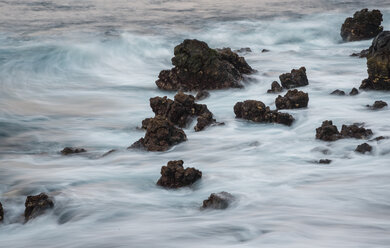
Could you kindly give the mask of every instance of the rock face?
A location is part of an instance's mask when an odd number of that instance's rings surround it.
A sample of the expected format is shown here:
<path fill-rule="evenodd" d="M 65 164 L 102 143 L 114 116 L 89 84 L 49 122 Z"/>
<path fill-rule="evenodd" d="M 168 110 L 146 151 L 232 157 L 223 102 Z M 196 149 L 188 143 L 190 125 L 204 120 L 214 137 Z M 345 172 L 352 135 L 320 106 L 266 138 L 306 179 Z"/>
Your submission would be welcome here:
<path fill-rule="evenodd" d="M 355 13 L 353 17 L 347 18 L 341 28 L 341 32 L 340 34 L 344 41 L 357 41 L 369 39 L 373 38 L 383 31 L 383 27 L 379 25 L 381 25 L 382 20 L 382 15 L 380 11 L 376 10 L 368 11 L 368 9 L 363 9 Z"/>
<path fill-rule="evenodd" d="M 218 49 L 212 49 L 204 42 L 196 40 L 184 40 L 181 44 L 175 47 L 174 52 L 174 56 L 172 59 L 172 63 L 175 67 L 170 70 L 164 70 L 160 72 L 156 85 L 161 89 L 166 90 L 183 90 L 187 91 L 194 90 L 208 90 L 228 88 L 239 88 L 243 87 L 240 82 L 243 78 L 243 74 L 250 74 L 255 71 L 246 63 L 245 59 L 232 52 L 230 48 Z"/>
<path fill-rule="evenodd" d="M 364 143 L 362 144 L 357 146 L 357 149 L 356 147 L 355 152 L 361 153 L 363 154 L 367 153 L 371 153 L 372 149 L 372 146 L 368 145 L 370 144 Z"/>
<path fill-rule="evenodd" d="M 390 90 L 390 31 L 386 31 L 381 33 L 374 39 L 370 48 L 369 53 L 367 58 L 368 78 L 362 81 L 360 89 L 385 90 Z"/>
<path fill-rule="evenodd" d="M 184 169 L 182 160 L 178 160 L 176 161 L 169 161 L 167 165 L 161 168 L 161 176 L 157 183 L 157 185 L 168 188 L 178 188 L 191 185 L 192 184 L 202 177 L 202 172 L 194 168 L 188 168 Z"/>
<path fill-rule="evenodd" d="M 322 126 L 316 129 L 316 138 L 319 139 L 326 141 L 335 141 L 339 139 L 346 138 L 366 139 L 370 137 L 373 134 L 371 129 L 366 129 L 356 124 L 350 125 L 343 125 L 340 133 L 337 128 L 332 122 L 333 121 L 323 121 Z"/>
<path fill-rule="evenodd" d="M 272 81 L 271 88 L 271 89 L 266 92 L 268 93 L 278 93 L 282 91 L 283 89 L 281 85 L 276 81 L 274 81 L 273 83 Z"/>
<path fill-rule="evenodd" d="M 292 88 L 305 86 L 309 84 L 306 73 L 306 68 L 304 67 L 299 68 L 301 69 L 294 69 L 290 72 L 292 73 L 286 73 L 279 76 L 279 78 L 283 87 L 288 89 Z"/>
<path fill-rule="evenodd" d="M 68 155 L 73 154 L 82 153 L 86 152 L 86 150 L 82 148 L 75 148 L 71 147 L 68 147 L 64 148 L 61 152 L 62 155 Z"/>
<path fill-rule="evenodd" d="M 41 194 L 33 196 L 28 196 L 25 203 L 25 213 L 24 211 L 25 221 L 26 221 L 30 220 L 44 213 L 46 210 L 54 207 L 54 204 L 52 200 L 45 193 L 41 193 Z"/>
<path fill-rule="evenodd" d="M 221 193 L 212 193 L 207 200 L 205 200 L 204 199 L 202 208 L 205 209 L 226 209 L 229 205 L 234 199 L 233 195 L 229 194 L 231 193 L 223 192 L 219 192 Z"/>
<path fill-rule="evenodd" d="M 344 96 L 345 94 L 345 92 L 341 90 L 338 90 L 338 89 L 334 91 L 330 94 L 333 95 Z"/>
<path fill-rule="evenodd" d="M 366 106 L 369 108 L 373 110 L 381 109 L 389 105 L 385 102 L 380 100 L 379 101 L 375 101 L 373 105 L 372 106 L 368 105 Z"/>
<path fill-rule="evenodd" d="M 294 119 L 292 116 L 286 113 L 281 113 L 276 110 L 271 111 L 269 107 L 264 104 L 263 102 L 254 100 L 247 100 L 243 102 L 237 102 L 234 107 L 234 111 L 236 118 L 240 118 L 248 120 L 251 120 L 255 122 L 266 123 L 278 123 L 290 126 L 293 123 Z"/>
<path fill-rule="evenodd" d="M 149 151 L 165 151 L 175 145 L 187 140 L 186 136 L 183 130 L 174 126 L 174 124 L 165 117 L 158 114 L 156 117 L 148 119 L 146 128 L 146 132 L 145 137 L 140 139 L 128 148 L 143 148 Z"/>
<path fill-rule="evenodd" d="M 3 208 L 1 202 L 0 203 L 0 223 L 3 221 L 4 217 L 4 213 Z"/>
<path fill-rule="evenodd" d="M 276 98 L 275 103 L 277 109 L 287 109 L 304 108 L 308 106 L 309 96 L 308 98 L 308 93 L 304 93 L 303 91 L 299 91 L 295 89 L 293 90 L 289 90 L 284 97 L 280 96 L 280 95 Z"/>
<path fill-rule="evenodd" d="M 332 122 L 327 120 L 322 123 L 322 126 L 316 129 L 316 138 L 319 139 L 326 141 L 333 141 L 337 140 L 341 138 L 341 136 L 337 128 Z"/>

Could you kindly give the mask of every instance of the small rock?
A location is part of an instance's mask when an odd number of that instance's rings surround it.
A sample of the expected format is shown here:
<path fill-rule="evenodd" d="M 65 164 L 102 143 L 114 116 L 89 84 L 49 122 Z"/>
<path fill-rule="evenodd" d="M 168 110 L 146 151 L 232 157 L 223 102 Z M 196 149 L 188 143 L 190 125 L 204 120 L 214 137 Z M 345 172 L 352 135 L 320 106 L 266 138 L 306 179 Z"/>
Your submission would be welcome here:
<path fill-rule="evenodd" d="M 362 50 L 362 51 L 358 53 L 354 53 L 349 56 L 363 58 L 367 58 L 369 53 L 369 49 L 366 49 Z"/>
<path fill-rule="evenodd" d="M 353 17 L 347 18 L 341 28 L 341 36 L 344 41 L 357 41 L 369 39 L 373 38 L 383 31 L 383 27 L 379 25 L 381 25 L 382 20 L 382 15 L 380 11 L 376 10 L 368 11 L 368 9 L 363 9 L 355 13 Z"/>
<path fill-rule="evenodd" d="M 341 90 L 338 89 L 334 91 L 330 94 L 333 95 L 344 96 L 345 94 L 345 92 Z"/>
<path fill-rule="evenodd" d="M 202 100 L 209 97 L 210 95 L 210 93 L 208 91 L 202 90 L 203 91 L 199 91 L 196 95 L 195 100 Z"/>
<path fill-rule="evenodd" d="M 372 106 L 368 105 L 365 105 L 369 108 L 373 110 L 376 110 L 381 109 L 389 105 L 385 102 L 380 100 L 381 101 L 375 101 L 373 105 Z"/>
<path fill-rule="evenodd" d="M 378 141 L 386 139 L 387 139 L 390 137 L 380 136 L 378 137 L 377 137 L 373 139 L 369 140 L 370 141 Z"/>
<path fill-rule="evenodd" d="M 202 172 L 194 168 L 188 168 L 184 169 L 182 160 L 178 160 L 176 161 L 169 161 L 167 165 L 161 168 L 161 176 L 157 183 L 157 185 L 168 188 L 178 188 L 191 185 L 192 184 L 202 177 Z"/>
<path fill-rule="evenodd" d="M 3 208 L 1 202 L 0 203 L 0 223 L 3 221 L 4 217 L 4 213 Z"/>
<path fill-rule="evenodd" d="M 82 153 L 86 152 L 86 150 L 82 148 L 81 148 L 65 147 L 61 152 L 62 155 L 66 155 L 75 154 Z"/>
<path fill-rule="evenodd" d="M 364 139 L 368 138 L 373 135 L 373 133 L 371 129 L 366 129 L 361 126 L 354 124 L 352 125 L 342 125 L 342 128 L 340 134 L 341 134 L 343 138 L 349 138 Z"/>
<path fill-rule="evenodd" d="M 308 106 L 309 96 L 308 98 L 308 93 L 304 93 L 303 91 L 299 91 L 296 89 L 292 90 L 290 90 L 286 93 L 284 97 L 280 96 L 280 95 L 276 98 L 275 103 L 277 109 L 289 109 L 304 108 Z"/>
<path fill-rule="evenodd" d="M 358 152 L 364 154 L 367 152 L 367 153 L 371 153 L 372 149 L 372 146 L 368 145 L 370 144 L 364 143 L 362 144 L 357 146 L 357 149 L 356 147 L 355 152 Z"/>
<path fill-rule="evenodd" d="M 317 162 L 320 164 L 330 164 L 332 161 L 333 160 L 325 159 L 321 159 Z"/>
<path fill-rule="evenodd" d="M 102 157 L 105 157 L 117 151 L 118 150 L 113 149 L 103 154 Z"/>
<path fill-rule="evenodd" d="M 267 93 L 278 93 L 282 91 L 283 89 L 280 84 L 276 81 L 274 81 L 273 83 L 272 81 L 271 87 L 272 88 L 268 90 Z"/>
<path fill-rule="evenodd" d="M 305 86 L 309 84 L 306 73 L 306 69 L 305 67 L 301 67 L 301 68 L 297 70 L 295 69 L 292 70 L 291 73 L 286 73 L 279 76 L 279 78 L 283 87 L 288 89 L 292 88 Z"/>
<path fill-rule="evenodd" d="M 237 50 L 234 50 L 234 52 L 239 53 L 248 53 L 252 52 L 251 48 L 247 47 L 245 48 L 241 48 Z"/>
<path fill-rule="evenodd" d="M 318 139 L 326 141 L 335 141 L 341 138 L 342 138 L 340 134 L 340 133 L 335 125 L 333 125 L 332 121 L 327 121 L 329 120 L 322 122 L 322 126 L 316 129 L 316 139 Z"/>
<path fill-rule="evenodd" d="M 46 210 L 54 207 L 54 204 L 52 200 L 45 193 L 41 193 L 41 194 L 33 196 L 29 196 L 26 198 L 24 215 L 25 217 L 25 221 L 28 221 L 44 213 Z"/>
<path fill-rule="evenodd" d="M 359 93 L 358 89 L 354 88 L 350 91 L 349 95 L 352 96 L 360 94 Z"/>
<path fill-rule="evenodd" d="M 205 200 L 204 199 L 202 208 L 205 209 L 209 208 L 214 209 L 219 209 L 219 210 L 228 208 L 228 207 L 230 204 L 234 199 L 233 195 L 229 194 L 231 193 L 223 192 L 219 192 L 221 193 L 212 193 L 207 200 Z"/>
<path fill-rule="evenodd" d="M 270 52 L 270 50 L 266 49 L 262 49 L 262 51 L 260 52 L 265 53 Z"/>

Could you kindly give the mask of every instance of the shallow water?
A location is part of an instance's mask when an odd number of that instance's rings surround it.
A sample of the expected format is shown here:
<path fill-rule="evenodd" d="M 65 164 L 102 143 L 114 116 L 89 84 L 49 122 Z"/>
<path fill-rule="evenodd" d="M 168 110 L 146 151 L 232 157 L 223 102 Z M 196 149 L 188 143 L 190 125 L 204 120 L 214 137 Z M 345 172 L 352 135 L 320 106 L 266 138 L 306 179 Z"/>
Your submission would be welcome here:
<path fill-rule="evenodd" d="M 389 107 L 379 111 L 370 111 L 364 106 L 380 99 L 390 103 L 390 95 L 385 92 L 362 92 L 358 95 L 341 97 L 329 95 L 335 88 L 348 92 L 367 76 L 365 60 L 348 56 L 352 53 L 367 48 L 372 41 L 341 43 L 339 31 L 342 22 L 355 11 L 366 6 L 366 1 L 247 1 L 238 3 L 234 1 L 114 1 L 37 1 L 13 0 L 0 2 L 0 181 L 0 199 L 5 209 L 5 221 L 0 227 L 0 247 L 212 247 L 388 247 L 390 243 L 390 140 L 369 143 L 374 147 L 373 155 L 359 155 L 352 151 L 362 140 L 346 139 L 331 143 L 315 140 L 315 130 L 323 120 L 331 119 L 340 129 L 342 124 L 362 122 L 378 136 L 390 136 Z M 194 123 L 184 129 L 189 140 L 165 152 L 130 151 L 125 148 L 145 134 L 137 128 L 143 119 L 154 115 L 149 106 L 149 97 L 168 95 L 171 99 L 175 93 L 159 91 L 154 83 L 160 70 L 171 68 L 172 48 L 186 38 L 195 38 L 206 41 L 211 47 L 251 48 L 254 52 L 244 55 L 248 63 L 258 71 L 242 89 L 212 91 L 210 97 L 202 101 L 225 126 L 211 127 L 196 134 L 193 129 Z M 269 124 L 256 124 L 234 118 L 233 107 L 236 102 L 248 99 L 260 100 L 273 108 L 276 95 L 265 93 L 280 74 L 306 65 L 310 85 L 301 89 L 309 93 L 310 100 L 308 109 L 288 110 L 297 120 L 292 127 Z M 165 190 L 155 186 L 161 168 L 168 160 L 184 159 L 184 166 L 196 167 L 203 172 L 203 178 L 192 187 L 178 190 Z M 26 195 L 48 192 L 55 198 L 55 210 L 26 224 L 21 221 Z M 200 205 L 212 192 L 228 191 L 237 197 L 237 201 L 225 211 L 199 211 Z M 369 2 L 369 8 L 380 8 L 384 16 L 383 27 L 390 29 L 390 8 L 386 1 Z M 90 152 L 79 156 L 62 157 L 58 152 L 65 146 L 85 147 Z M 333 159 L 331 165 L 319 165 L 312 162 L 324 158 Z M 112 149 L 119 150 L 101 159 L 102 154 Z M 269 49 L 270 53 L 261 53 L 261 49 Z"/>

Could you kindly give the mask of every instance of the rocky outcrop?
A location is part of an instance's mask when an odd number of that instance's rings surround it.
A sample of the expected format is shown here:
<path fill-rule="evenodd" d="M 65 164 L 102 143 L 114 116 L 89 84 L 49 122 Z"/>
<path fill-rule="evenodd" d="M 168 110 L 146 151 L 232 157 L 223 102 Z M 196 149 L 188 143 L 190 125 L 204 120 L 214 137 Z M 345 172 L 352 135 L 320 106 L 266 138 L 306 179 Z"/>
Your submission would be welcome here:
<path fill-rule="evenodd" d="M 308 106 L 309 96 L 308 98 L 308 93 L 294 89 L 295 90 L 290 90 L 286 93 L 284 97 L 283 97 L 279 95 L 275 100 L 275 104 L 277 109 L 289 109 L 304 108 Z"/>
<path fill-rule="evenodd" d="M 334 90 L 331 94 L 332 95 L 344 96 L 345 94 L 345 92 L 341 90 L 337 89 L 338 90 Z"/>
<path fill-rule="evenodd" d="M 61 152 L 62 155 L 68 155 L 81 153 L 88 152 L 83 148 L 77 148 L 69 147 L 65 147 Z"/>
<path fill-rule="evenodd" d="M 322 123 L 321 127 L 317 128 L 316 131 L 316 139 L 318 139 L 326 141 L 333 141 L 337 140 L 341 138 L 340 132 L 338 131 L 337 126 L 333 125 L 332 121 L 328 120 Z"/>
<path fill-rule="evenodd" d="M 369 49 L 366 49 L 362 50 L 362 51 L 358 53 L 354 53 L 349 56 L 363 58 L 367 58 L 369 53 Z"/>
<path fill-rule="evenodd" d="M 231 193 L 223 192 L 219 192 L 221 193 L 212 193 L 207 200 L 204 200 L 203 203 L 202 209 L 219 209 L 219 210 L 228 208 L 228 207 L 230 204 L 234 199 L 233 195 L 229 194 Z"/>
<path fill-rule="evenodd" d="M 184 169 L 182 160 L 178 160 L 176 161 L 169 161 L 167 165 L 161 168 L 161 176 L 157 183 L 157 185 L 168 188 L 178 188 L 190 185 L 194 183 L 202 177 L 202 172 L 194 168 L 188 168 Z"/>
<path fill-rule="evenodd" d="M 368 78 L 362 81 L 360 89 L 377 90 L 390 90 L 390 31 L 386 31 L 381 33 L 374 39 L 370 48 L 369 53 L 367 58 Z"/>
<path fill-rule="evenodd" d="M 383 21 L 381 11 L 377 10 L 368 11 L 368 9 L 363 9 L 360 11 L 355 12 L 354 16 L 347 18 L 342 26 L 340 35 L 344 41 L 357 41 L 369 39 L 376 37 L 379 33 L 383 31 L 383 27 L 381 25 L 382 19 Z"/>
<path fill-rule="evenodd" d="M 3 222 L 4 216 L 3 206 L 2 205 L 0 201 L 0 223 Z"/>
<path fill-rule="evenodd" d="M 286 113 L 281 113 L 276 110 L 271 111 L 269 107 L 264 104 L 263 102 L 254 100 L 247 100 L 243 102 L 237 102 L 234 107 L 234 111 L 236 118 L 240 118 L 248 120 L 253 120 L 251 121 L 262 123 L 278 123 L 290 126 L 293 123 L 294 119 L 292 116 Z"/>
<path fill-rule="evenodd" d="M 299 68 L 301 69 L 294 69 L 290 72 L 292 73 L 286 73 L 279 76 L 280 81 L 283 87 L 288 89 L 293 88 L 305 86 L 309 84 L 306 73 L 306 68 L 304 67 Z"/>
<path fill-rule="evenodd" d="M 368 145 L 370 144 L 364 143 L 362 144 L 357 146 L 357 149 L 356 147 L 355 152 L 361 153 L 363 154 L 367 153 L 371 153 L 372 149 L 373 149 L 372 146 Z"/>
<path fill-rule="evenodd" d="M 376 110 L 381 109 L 389 105 L 385 102 L 380 100 L 379 101 L 375 101 L 373 105 L 365 105 L 369 108 L 373 110 Z"/>
<path fill-rule="evenodd" d="M 154 118 L 150 118 L 147 122 L 146 131 L 145 137 L 139 140 L 129 147 L 130 149 L 139 148 L 137 149 L 143 148 L 149 151 L 165 151 L 175 145 L 187 140 L 186 136 L 183 130 L 174 126 L 174 124 L 165 117 L 157 114 Z"/>
<path fill-rule="evenodd" d="M 323 121 L 322 126 L 316 129 L 316 138 L 319 139 L 326 141 L 335 141 L 339 139 L 346 138 L 366 139 L 369 138 L 373 134 L 371 129 L 366 129 L 360 125 L 355 124 L 351 125 L 342 125 L 342 128 L 340 133 L 337 128 L 332 122 L 333 121 Z"/>
<path fill-rule="evenodd" d="M 243 74 L 250 74 L 255 71 L 246 63 L 245 59 L 232 52 L 230 48 L 218 49 L 212 49 L 204 42 L 196 40 L 184 40 L 181 44 L 175 47 L 174 52 L 174 56 L 172 59 L 172 63 L 175 67 L 170 70 L 164 70 L 160 72 L 156 85 L 161 89 L 166 90 L 183 90 L 187 91 L 194 90 L 208 90 L 228 88 L 239 88 L 243 87 L 240 82 L 243 78 Z"/>
<path fill-rule="evenodd" d="M 272 88 L 268 90 L 267 93 L 278 93 L 282 91 L 283 89 L 281 85 L 276 81 L 274 81 L 273 83 L 272 81 L 271 87 Z"/>
<path fill-rule="evenodd" d="M 54 204 L 47 194 L 43 193 L 41 193 L 41 194 L 33 196 L 28 196 L 25 203 L 25 211 L 24 213 L 25 221 L 28 221 L 44 213 L 45 211 L 54 207 Z"/>
<path fill-rule="evenodd" d="M 352 96 L 358 95 L 359 93 L 358 89 L 354 88 L 350 91 L 349 95 Z"/>

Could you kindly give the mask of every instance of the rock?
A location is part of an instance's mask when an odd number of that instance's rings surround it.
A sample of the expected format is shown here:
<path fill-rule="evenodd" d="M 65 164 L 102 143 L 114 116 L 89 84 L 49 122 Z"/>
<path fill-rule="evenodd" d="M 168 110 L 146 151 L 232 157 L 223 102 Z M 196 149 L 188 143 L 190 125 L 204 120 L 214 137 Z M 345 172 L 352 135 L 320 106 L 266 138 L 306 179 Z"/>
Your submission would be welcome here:
<path fill-rule="evenodd" d="M 28 221 L 42 214 L 47 210 L 54 207 L 54 204 L 47 194 L 43 193 L 41 193 L 41 194 L 33 196 L 28 196 L 25 203 L 25 210 L 24 214 L 25 218 L 25 221 Z"/>
<path fill-rule="evenodd" d="M 381 25 L 382 20 L 382 15 L 380 11 L 376 10 L 368 11 L 368 9 L 363 9 L 360 11 L 355 12 L 354 16 L 347 18 L 341 28 L 341 32 L 340 34 L 344 41 L 357 41 L 369 39 L 373 38 L 383 31 L 383 27 L 379 25 Z"/>
<path fill-rule="evenodd" d="M 366 49 L 362 50 L 362 51 L 358 53 L 354 53 L 349 56 L 363 58 L 367 58 L 369 53 L 369 49 Z"/>
<path fill-rule="evenodd" d="M 351 125 L 342 125 L 342 128 L 340 134 L 341 134 L 343 138 L 349 138 L 364 139 L 368 138 L 373 135 L 373 133 L 371 129 L 366 129 L 361 126 L 357 125 L 358 124 L 355 124 Z"/>
<path fill-rule="evenodd" d="M 174 124 L 165 117 L 158 115 L 149 120 L 147 125 L 145 137 L 139 140 L 129 147 L 129 149 L 137 148 L 135 149 L 143 148 L 149 151 L 165 151 L 175 145 L 187 140 L 186 136 L 183 130 L 174 126 Z"/>
<path fill-rule="evenodd" d="M 266 49 L 262 49 L 262 51 L 260 52 L 265 53 L 270 52 L 270 50 Z"/>
<path fill-rule="evenodd" d="M 251 120 L 255 122 L 266 123 L 278 123 L 290 126 L 294 120 L 292 116 L 286 113 L 281 113 L 276 110 L 272 111 L 264 103 L 260 101 L 252 100 L 247 100 L 243 102 L 237 102 L 234 107 L 234 111 L 236 118 L 240 118 L 248 120 Z"/>
<path fill-rule="evenodd" d="M 231 193 L 223 192 L 219 192 L 221 193 L 212 193 L 207 200 L 205 200 L 204 199 L 202 208 L 205 209 L 219 209 L 219 210 L 228 208 L 228 207 L 230 204 L 234 199 L 233 195 L 229 194 Z"/>
<path fill-rule="evenodd" d="M 283 87 L 288 89 L 292 88 L 305 86 L 309 84 L 306 73 L 306 68 L 304 67 L 299 68 L 301 69 L 294 69 L 290 72 L 292 73 L 286 73 L 279 76 L 279 78 Z"/>
<path fill-rule="evenodd" d="M 373 41 L 371 46 L 369 50 L 369 54 L 367 58 L 368 78 L 362 81 L 360 89 L 377 90 L 390 90 L 390 31 L 384 31 L 377 36 Z"/>
<path fill-rule="evenodd" d="M 379 101 L 375 101 L 373 105 L 372 106 L 368 105 L 365 105 L 369 108 L 373 110 L 376 110 L 381 109 L 389 105 L 385 102 L 380 100 Z"/>
<path fill-rule="evenodd" d="M 280 95 L 276 98 L 275 103 L 277 109 L 287 109 L 304 108 L 308 106 L 309 96 L 308 98 L 308 93 L 304 93 L 303 91 L 299 91 L 296 89 L 292 90 L 290 90 L 286 93 L 284 97 L 280 96 Z"/>
<path fill-rule="evenodd" d="M 3 208 L 1 202 L 0 203 L 0 223 L 3 221 L 4 217 L 4 213 Z"/>
<path fill-rule="evenodd" d="M 372 149 L 372 146 L 368 145 L 370 144 L 364 143 L 362 144 L 357 146 L 357 149 L 356 147 L 355 152 L 358 152 L 364 154 L 367 152 L 367 153 L 371 153 Z"/>
<path fill-rule="evenodd" d="M 252 52 L 251 48 L 247 47 L 245 48 L 241 48 L 237 50 L 233 51 L 236 53 L 248 53 Z"/>
<path fill-rule="evenodd" d="M 117 151 L 116 149 L 111 149 L 111 150 L 103 154 L 101 157 L 105 157 Z"/>
<path fill-rule="evenodd" d="M 157 183 L 157 185 L 168 188 L 178 188 L 191 185 L 192 184 L 202 177 L 202 172 L 194 168 L 188 168 L 184 169 L 182 160 L 178 160 L 176 161 L 169 161 L 167 165 L 161 168 L 161 176 Z"/>
<path fill-rule="evenodd" d="M 219 49 L 212 49 L 204 42 L 196 40 L 184 40 L 181 44 L 175 47 L 174 52 L 174 56 L 172 59 L 172 63 L 175 67 L 170 70 L 165 70 L 160 72 L 156 85 L 161 89 L 166 90 L 183 90 L 187 91 L 194 90 L 208 90 L 228 88 L 243 88 L 240 82 L 243 78 L 243 74 L 250 74 L 255 72 L 246 62 L 244 58 L 239 56 L 229 48 Z"/>
<path fill-rule="evenodd" d="M 316 129 L 316 139 L 318 139 L 326 141 L 334 141 L 339 139 L 342 138 L 340 134 L 340 133 L 335 125 L 333 125 L 332 121 L 327 121 L 329 120 L 322 122 L 322 126 Z"/>
<path fill-rule="evenodd" d="M 271 88 L 271 89 L 266 92 L 268 93 L 278 93 L 282 91 L 283 89 L 280 84 L 276 81 L 274 81 L 273 83 L 272 81 Z"/>
<path fill-rule="evenodd" d="M 338 89 L 334 91 L 330 94 L 333 95 L 344 96 L 345 94 L 345 92 L 341 90 L 338 90 Z"/>
<path fill-rule="evenodd" d="M 354 88 L 350 91 L 349 95 L 352 96 L 360 94 L 359 93 L 358 89 Z"/>
<path fill-rule="evenodd" d="M 202 90 L 203 91 L 199 91 L 195 97 L 195 100 L 202 100 L 209 97 L 210 95 L 210 93 L 208 91 Z"/>
<path fill-rule="evenodd" d="M 317 162 L 320 164 L 330 164 L 332 161 L 333 160 L 325 159 L 321 159 Z"/>
<path fill-rule="evenodd" d="M 387 139 L 390 137 L 380 136 L 378 137 L 377 137 L 373 139 L 369 140 L 372 141 L 378 141 L 386 139 Z"/>
<path fill-rule="evenodd" d="M 61 152 L 62 155 L 66 155 L 75 154 L 82 153 L 86 152 L 86 150 L 82 148 L 81 148 L 65 147 Z"/>

